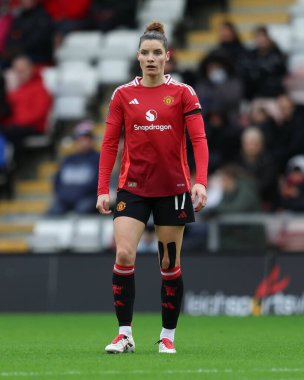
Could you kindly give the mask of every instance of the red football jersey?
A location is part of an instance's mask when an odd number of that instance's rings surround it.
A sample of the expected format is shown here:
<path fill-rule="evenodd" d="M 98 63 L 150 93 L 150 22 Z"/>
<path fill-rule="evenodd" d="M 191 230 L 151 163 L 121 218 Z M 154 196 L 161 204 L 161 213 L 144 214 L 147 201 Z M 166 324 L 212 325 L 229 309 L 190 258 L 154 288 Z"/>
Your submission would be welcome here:
<path fill-rule="evenodd" d="M 141 86 L 141 78 L 137 77 L 130 83 L 120 86 L 114 92 L 110 104 L 109 113 L 106 120 L 107 126 L 101 149 L 99 175 L 98 195 L 108 193 L 110 177 L 115 160 L 122 129 L 124 133 L 124 146 L 118 188 L 124 189 L 140 196 L 155 197 L 176 195 L 190 190 L 190 175 L 187 162 L 185 128 L 188 127 L 189 135 L 193 145 L 196 165 L 196 183 L 207 184 L 208 151 L 203 121 L 201 114 L 199 101 L 192 87 L 174 80 L 170 75 L 166 75 L 165 83 L 156 87 Z"/>

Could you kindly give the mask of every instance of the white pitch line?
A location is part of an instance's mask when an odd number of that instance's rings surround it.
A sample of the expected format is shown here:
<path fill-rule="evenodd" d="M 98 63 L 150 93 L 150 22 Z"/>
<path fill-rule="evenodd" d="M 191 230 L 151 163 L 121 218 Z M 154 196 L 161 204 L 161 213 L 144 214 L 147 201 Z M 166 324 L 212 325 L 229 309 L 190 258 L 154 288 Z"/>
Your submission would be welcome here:
<path fill-rule="evenodd" d="M 27 372 L 23 371 L 17 372 L 0 372 L 0 377 L 39 377 L 44 376 L 48 377 L 57 376 L 79 376 L 102 375 L 111 375 L 115 376 L 120 375 L 125 375 L 129 374 L 134 375 L 140 374 L 141 375 L 146 375 L 155 373 L 155 371 L 143 370 L 120 371 L 118 370 L 92 371 L 88 372 L 73 370 L 69 371 L 57 372 L 48 371 L 44 372 L 37 372 L 31 371 Z M 170 375 L 179 374 L 203 374 L 236 373 L 250 373 L 254 372 L 269 373 L 304 373 L 304 368 L 279 368 L 261 369 L 257 368 L 250 370 L 217 369 L 215 368 L 200 368 L 196 369 L 191 369 L 169 370 L 157 371 L 158 374 Z"/>

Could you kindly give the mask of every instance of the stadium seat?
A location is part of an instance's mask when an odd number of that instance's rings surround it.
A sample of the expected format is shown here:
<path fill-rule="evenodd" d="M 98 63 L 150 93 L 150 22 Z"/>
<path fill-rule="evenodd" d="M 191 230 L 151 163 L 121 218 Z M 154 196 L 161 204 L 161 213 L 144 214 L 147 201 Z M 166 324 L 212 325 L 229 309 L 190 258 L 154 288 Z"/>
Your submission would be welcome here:
<path fill-rule="evenodd" d="M 271 37 L 276 43 L 283 52 L 288 53 L 290 52 L 291 48 L 292 37 L 291 30 L 289 25 L 277 24 L 272 24 L 268 26 L 268 31 Z"/>
<path fill-rule="evenodd" d="M 155 19 L 158 20 L 161 14 L 161 19 L 163 23 L 175 23 L 180 20 L 183 16 L 184 11 L 186 3 L 184 0 L 151 0 L 147 1 L 139 11 L 137 16 L 138 22 L 142 25 L 144 25 Z"/>
<path fill-rule="evenodd" d="M 42 219 L 36 222 L 34 226 L 32 238 L 31 236 L 30 241 L 30 250 L 35 253 L 35 252 L 40 253 L 57 252 L 67 250 L 71 247 L 71 243 L 74 230 L 74 223 L 73 219 L 62 219 Z"/>
<path fill-rule="evenodd" d="M 103 47 L 104 39 L 103 34 L 99 32 L 73 32 L 68 35 L 65 39 L 61 47 L 56 51 L 55 56 L 58 62 L 69 61 L 77 61 L 94 62 L 98 57 L 100 51 Z"/>
<path fill-rule="evenodd" d="M 103 232 L 102 229 L 102 218 L 99 216 L 95 217 L 87 218 L 82 218 L 78 219 L 75 223 L 74 234 L 71 246 L 72 251 L 77 252 L 92 252 L 99 253 L 103 250 L 101 237 Z"/>
<path fill-rule="evenodd" d="M 101 247 L 106 250 L 109 249 L 113 249 L 114 247 L 114 229 L 113 220 L 110 218 L 104 218 L 102 221 L 102 231 L 103 231 L 101 235 Z"/>
<path fill-rule="evenodd" d="M 41 70 L 41 74 L 43 79 L 44 85 L 48 91 L 52 94 L 55 94 L 57 89 L 58 83 L 58 69 L 55 67 L 46 67 Z"/>
<path fill-rule="evenodd" d="M 123 29 L 118 29 L 120 30 L 109 31 L 105 37 L 104 46 L 103 48 L 99 50 L 99 58 L 112 59 L 135 59 L 138 46 L 139 39 L 139 35 L 138 31 Z"/>
<path fill-rule="evenodd" d="M 69 96 L 92 96 L 96 93 L 97 89 L 97 79 L 96 70 L 88 64 L 83 62 L 66 62 L 58 66 L 57 83 L 56 94 L 60 95 Z"/>
<path fill-rule="evenodd" d="M 125 83 L 130 80 L 130 72 L 129 74 L 130 66 L 130 61 L 127 59 L 105 59 L 100 61 L 97 67 L 97 71 L 98 81 L 101 84 L 121 84 Z"/>
<path fill-rule="evenodd" d="M 58 96 L 55 98 L 54 109 L 54 120 L 76 120 L 84 118 L 86 116 L 86 112 L 87 96 Z"/>
<path fill-rule="evenodd" d="M 301 14 L 294 18 L 293 19 L 290 25 L 292 38 L 292 50 L 291 50 L 293 53 L 304 52 L 304 32 L 303 34 L 304 26 L 304 14 Z"/>
<path fill-rule="evenodd" d="M 288 69 L 291 73 L 301 68 L 304 68 L 304 53 L 302 54 L 293 54 L 288 57 Z"/>

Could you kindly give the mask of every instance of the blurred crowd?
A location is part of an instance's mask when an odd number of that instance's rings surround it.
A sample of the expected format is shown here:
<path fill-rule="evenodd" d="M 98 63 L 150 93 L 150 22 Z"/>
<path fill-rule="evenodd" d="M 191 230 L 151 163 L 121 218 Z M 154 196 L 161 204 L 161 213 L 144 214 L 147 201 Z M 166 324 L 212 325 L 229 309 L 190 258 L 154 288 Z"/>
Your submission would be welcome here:
<path fill-rule="evenodd" d="M 210 154 L 209 203 L 201 218 L 206 219 L 210 216 L 229 213 L 271 211 L 285 209 L 297 212 L 304 212 L 304 115 L 303 104 L 295 104 L 286 85 L 290 76 L 287 67 L 287 58 L 270 36 L 266 27 L 260 26 L 253 30 L 254 44 L 249 47 L 243 43 L 235 26 L 229 22 L 225 22 L 219 27 L 218 43 L 201 61 L 196 71 L 179 72 L 174 57 L 174 45 L 172 49 L 172 58 L 166 70 L 177 78 L 193 86 L 197 93 L 202 107 Z M 135 27 L 137 0 L 81 0 L 77 1 L 57 0 L 12 0 L 1 2 L 0 35 L 0 186 L 4 185 L 7 196 L 12 194 L 10 185 L 12 150 L 17 163 L 21 159 L 22 143 L 26 137 L 45 133 L 52 106 L 52 98 L 45 88 L 40 73 L 41 67 L 54 64 L 54 49 L 60 45 L 65 35 L 72 31 L 83 30 L 93 30 L 108 31 L 118 26 Z M 78 124 L 74 135 L 78 152 L 66 158 L 61 164 L 54 183 L 54 201 L 49 210 L 50 215 L 63 214 L 71 210 L 82 214 L 95 212 L 96 179 L 92 173 L 97 173 L 98 155 L 94 147 L 93 122 L 86 121 Z M 189 163 L 191 170 L 195 170 L 191 146 L 189 142 Z M 81 175 L 74 176 L 75 170 L 81 170 Z"/>
<path fill-rule="evenodd" d="M 209 197 L 218 201 L 211 202 L 204 215 L 262 211 L 266 212 L 286 209 L 297 212 L 303 212 L 304 190 L 304 167 L 300 164 L 304 158 L 304 104 L 296 104 L 288 92 L 285 84 L 289 74 L 287 67 L 287 58 L 270 36 L 265 26 L 258 26 L 253 31 L 253 45 L 249 47 L 243 44 L 235 26 L 229 22 L 224 22 L 219 28 L 218 43 L 201 62 L 197 71 L 192 78 L 192 85 L 196 90 L 202 106 L 210 155 L 209 173 L 210 177 Z M 213 190 L 217 196 L 212 195 Z"/>

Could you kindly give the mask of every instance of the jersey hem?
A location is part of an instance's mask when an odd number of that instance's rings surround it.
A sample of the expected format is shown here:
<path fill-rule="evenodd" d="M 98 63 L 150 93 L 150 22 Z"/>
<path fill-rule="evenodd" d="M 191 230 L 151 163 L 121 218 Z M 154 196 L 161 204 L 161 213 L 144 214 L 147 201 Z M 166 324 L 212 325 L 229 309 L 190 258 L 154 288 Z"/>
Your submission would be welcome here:
<path fill-rule="evenodd" d="M 177 195 L 182 194 L 187 192 L 190 193 L 190 189 L 185 189 L 187 190 L 173 193 L 153 193 L 149 193 L 145 192 L 145 193 L 133 191 L 133 188 L 130 192 L 130 189 L 127 189 L 123 187 L 122 188 L 118 188 L 117 191 L 118 193 L 120 190 L 124 190 L 130 193 L 146 198 L 166 197 L 174 196 Z"/>

